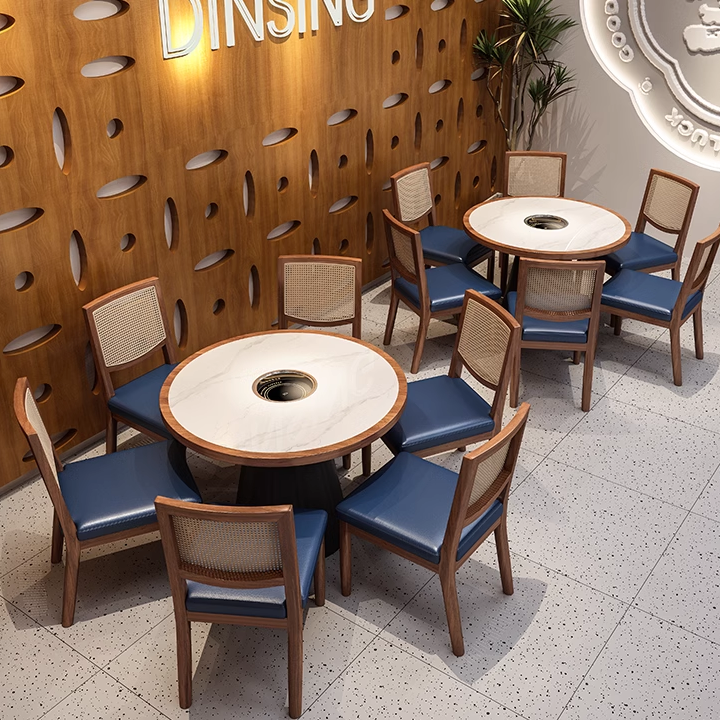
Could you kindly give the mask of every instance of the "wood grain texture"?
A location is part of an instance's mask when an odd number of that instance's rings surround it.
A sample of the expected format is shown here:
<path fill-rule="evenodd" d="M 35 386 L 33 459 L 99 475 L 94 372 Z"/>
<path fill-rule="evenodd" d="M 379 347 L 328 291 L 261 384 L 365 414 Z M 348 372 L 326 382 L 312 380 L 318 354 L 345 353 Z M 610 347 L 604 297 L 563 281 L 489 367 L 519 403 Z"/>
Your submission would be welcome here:
<path fill-rule="evenodd" d="M 316 252 L 363 257 L 364 283 L 379 276 L 386 256 L 381 210 L 391 205 L 390 174 L 418 162 L 449 158 L 432 173 L 439 222 L 460 227 L 463 212 L 501 186 L 503 135 L 495 124 L 483 81 L 473 81 L 472 39 L 481 28 L 494 29 L 500 0 L 456 0 L 440 11 L 432 11 L 429 0 L 403 0 L 410 12 L 390 22 L 383 16 L 394 0 L 379 1 L 368 23 L 351 23 L 345 10 L 343 27 L 334 27 L 321 2 L 319 31 L 255 43 L 236 11 L 236 47 L 226 48 L 221 6 L 220 49 L 211 52 L 207 16 L 200 46 L 187 57 L 163 61 L 157 0 L 130 0 L 128 11 L 103 20 L 79 21 L 72 13 L 81 0 L 5 0 L 2 10 L 16 21 L 0 32 L 0 74 L 21 77 L 24 87 L 0 97 L 0 145 L 11 148 L 13 157 L 0 168 L 0 215 L 32 206 L 45 211 L 35 222 L 0 234 L 0 429 L 4 447 L 0 459 L 0 486 L 32 468 L 24 440 L 12 416 L 12 392 L 16 378 L 27 374 L 34 389 L 45 382 L 52 390 L 41 400 L 43 415 L 62 452 L 104 429 L 104 402 L 93 372 L 81 306 L 112 289 L 152 276 L 159 276 L 171 325 L 176 302 L 184 305 L 180 358 L 220 340 L 271 327 L 277 315 L 276 271 L 278 255 Z M 113 55 L 129 56 L 135 63 L 113 76 L 88 79 L 79 72 L 87 62 Z M 14 354 L 1 353 L 9 341 L 50 323 L 61 327 L 46 343 Z M 98 199 L 96 192 L 110 181 L 130 175 L 142 175 L 148 180 L 122 196 Z M 66 133 L 66 162 L 61 170 L 53 149 L 52 120 L 58 107 Z M 70 267 L 69 246 L 73 230 L 82 238 L 83 276 L 77 285 Z M 184 169 L 191 157 L 217 148 L 228 153 L 218 162 L 197 170 Z M 163 210 L 171 197 L 176 221 L 171 250 L 166 242 Z M 261 143 L 270 132 L 287 127 L 298 130 L 292 138 L 268 148 Z M 223 250 L 235 251 L 223 262 L 199 272 L 193 269 L 204 257 Z M 190 3 L 170 0 L 174 28 L 180 26 Z M 358 114 L 340 125 L 327 126 L 329 116 L 350 107 Z M 272 241 L 266 238 L 275 227 L 297 221 L 293 231 Z M 407 93 L 407 100 L 394 108 L 383 109 L 383 100 L 396 93 Z M 330 214 L 330 206 L 347 195 L 359 198 L 344 210 Z M 34 281 L 22 292 L 13 287 L 20 273 L 31 273 Z M 153 366 L 150 361 L 117 379 L 118 385 Z M 106 127 L 115 118 L 123 129 L 111 139 Z M 433 95 L 429 87 L 444 78 L 453 83 Z M 135 241 L 123 252 L 120 240 L 130 233 Z M 265 19 L 283 20 L 265 3 Z M 421 57 L 415 59 L 418 30 L 423 36 Z M 308 177 L 311 154 L 315 160 L 312 189 Z M 242 188 L 251 179 L 246 212 Z M 476 153 L 467 152 L 477 141 L 487 141 Z M 372 146 L 366 161 L 366 141 L 371 136 Z"/>

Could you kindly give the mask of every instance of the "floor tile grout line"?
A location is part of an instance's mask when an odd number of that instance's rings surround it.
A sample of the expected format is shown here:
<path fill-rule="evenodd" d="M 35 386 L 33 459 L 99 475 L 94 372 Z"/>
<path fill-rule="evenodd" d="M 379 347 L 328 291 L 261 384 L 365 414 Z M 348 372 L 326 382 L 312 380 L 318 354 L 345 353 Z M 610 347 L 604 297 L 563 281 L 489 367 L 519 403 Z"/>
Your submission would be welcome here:
<path fill-rule="evenodd" d="M 113 681 L 120 685 L 133 695 L 139 698 L 142 702 L 146 704 L 161 715 L 161 717 L 166 718 L 170 720 L 169 716 L 162 711 L 145 698 L 117 678 L 116 678 L 104 669 L 100 669 L 102 673 Z"/>
<path fill-rule="evenodd" d="M 64 702 L 70 697 L 78 690 L 84 686 L 94 678 L 101 673 L 102 673 L 102 669 L 98 668 L 97 670 L 78 686 L 72 690 L 66 695 L 62 697 L 59 701 L 54 704 L 47 710 L 37 717 L 36 720 L 41 720 L 49 714 L 54 709 L 60 705 Z"/>
<path fill-rule="evenodd" d="M 0 573 L 0 580 L 1 580 L 11 573 L 17 570 L 27 563 L 35 559 L 41 554 L 50 550 L 52 545 L 48 544 L 48 545 L 43 547 L 43 548 L 26 559 L 6 572 Z M 0 495 L 0 501 L 2 499 Z"/>
<path fill-rule="evenodd" d="M 720 648 L 720 642 L 707 637 L 697 632 L 684 627 L 676 622 L 668 619 L 660 615 L 651 612 L 637 605 L 633 605 L 631 609 L 638 611 L 664 623 L 669 624 L 681 631 Z"/>

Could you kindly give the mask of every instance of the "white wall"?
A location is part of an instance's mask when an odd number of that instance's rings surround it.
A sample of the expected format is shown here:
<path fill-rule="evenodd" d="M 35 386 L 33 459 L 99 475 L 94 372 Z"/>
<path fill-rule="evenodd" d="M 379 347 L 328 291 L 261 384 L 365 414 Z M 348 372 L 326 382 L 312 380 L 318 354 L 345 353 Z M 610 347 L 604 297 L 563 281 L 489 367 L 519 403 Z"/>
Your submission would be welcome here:
<path fill-rule="evenodd" d="M 578 91 L 565 100 L 559 100 L 553 115 L 539 133 L 534 149 L 562 150 L 568 153 L 566 196 L 595 202 L 613 209 L 625 216 L 633 226 L 636 220 L 649 168 L 655 167 L 679 174 L 696 182 L 701 187 L 688 242 L 687 251 L 691 252 L 695 241 L 711 233 L 720 223 L 720 173 L 698 167 L 673 154 L 658 142 L 645 127 L 635 111 L 629 95 L 606 74 L 593 55 L 582 30 L 578 0 L 557 0 L 556 5 L 559 11 L 571 16 L 578 22 L 578 26 L 566 34 L 562 52 L 557 54 L 576 74 Z"/>

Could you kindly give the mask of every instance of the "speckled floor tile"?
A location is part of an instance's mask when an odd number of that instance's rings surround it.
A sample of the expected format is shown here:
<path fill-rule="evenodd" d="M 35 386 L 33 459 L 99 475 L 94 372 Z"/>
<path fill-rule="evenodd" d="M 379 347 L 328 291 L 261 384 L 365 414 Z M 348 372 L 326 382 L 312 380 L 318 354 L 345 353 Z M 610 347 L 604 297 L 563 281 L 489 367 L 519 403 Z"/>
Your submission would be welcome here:
<path fill-rule="evenodd" d="M 562 715 L 561 720 L 636 720 L 641 717 L 656 720 L 710 720 L 717 717 L 720 703 L 720 647 L 640 611 L 631 609 L 624 618 Z"/>
<path fill-rule="evenodd" d="M 356 720 L 406 718 L 436 720 L 447 718 L 466 720 L 485 718 L 489 720 L 519 720 L 517 715 L 463 684 L 432 668 L 378 638 L 303 716 L 309 720 Z"/>
<path fill-rule="evenodd" d="M 49 554 L 43 553 L 0 579 L 0 593 L 70 646 L 98 664 L 106 663 L 151 629 L 173 610 L 162 549 L 159 541 L 142 544 L 142 537 L 126 543 L 127 549 L 110 554 L 107 548 L 94 548 L 84 552 L 81 560 L 75 622 L 69 629 L 60 625 L 63 583 L 64 563 L 51 566 Z"/>
<path fill-rule="evenodd" d="M 522 558 L 513 555 L 514 595 L 506 596 L 502 591 L 494 547 L 486 542 L 458 572 L 458 591 L 466 655 L 458 659 L 452 653 L 439 580 L 433 579 L 393 621 L 380 636 L 435 667 L 450 674 L 527 718 L 550 720 L 556 718 L 616 625 L 626 606 L 604 595 Z"/>
<path fill-rule="evenodd" d="M 687 514 L 684 510 L 554 461 L 546 459 L 513 495 L 508 507 L 508 530 L 511 548 L 514 552 L 626 602 L 631 602 Z"/>
<path fill-rule="evenodd" d="M 716 521 L 720 523 L 720 467 L 715 473 L 693 507 L 692 512 Z"/>
<path fill-rule="evenodd" d="M 161 720 L 164 716 L 132 692 L 103 672 L 99 672 L 46 714 L 42 720 Z"/>
<path fill-rule="evenodd" d="M 0 496 L 0 576 L 12 570 L 45 549 L 49 557 L 52 525 L 52 504 L 43 482 L 39 477 L 18 488 Z"/>
<path fill-rule="evenodd" d="M 720 462 L 720 435 L 623 403 L 603 398 L 582 421 L 550 454 L 551 458 L 687 509 L 693 505 Z"/>
<path fill-rule="evenodd" d="M 180 709 L 178 702 L 175 625 L 171 616 L 106 667 L 106 671 L 170 718 L 216 719 L 237 718 L 282 718 L 287 716 L 287 637 L 286 632 L 272 629 L 193 623 L 193 703 L 189 711 Z M 307 708 L 373 639 L 373 635 L 345 620 L 327 608 L 318 608 L 310 601 L 304 632 L 303 707 Z"/>
<path fill-rule="evenodd" d="M 98 668 L 18 610 L 0 599 L 0 693 L 0 717 L 4 720 L 34 720 L 42 715 L 97 672 Z"/>
<path fill-rule="evenodd" d="M 658 563 L 635 601 L 636 606 L 654 615 L 710 640 L 720 645 L 720 523 L 690 513 L 669 548 Z"/>

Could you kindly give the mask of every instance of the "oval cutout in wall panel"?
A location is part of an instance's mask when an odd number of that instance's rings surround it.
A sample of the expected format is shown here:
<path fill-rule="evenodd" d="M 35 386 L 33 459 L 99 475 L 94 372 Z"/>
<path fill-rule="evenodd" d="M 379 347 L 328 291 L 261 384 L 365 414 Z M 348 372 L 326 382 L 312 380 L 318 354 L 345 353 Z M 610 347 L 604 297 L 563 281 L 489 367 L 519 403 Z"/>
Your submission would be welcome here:
<path fill-rule="evenodd" d="M 267 236 L 267 240 L 276 240 L 283 239 L 299 228 L 302 223 L 298 220 L 295 220 L 283 223 L 270 231 Z"/>
<path fill-rule="evenodd" d="M 395 65 L 396 64 L 400 61 L 400 53 L 398 50 L 394 50 L 392 54 L 391 59 L 391 64 Z"/>
<path fill-rule="evenodd" d="M 444 123 L 442 119 L 439 119 L 436 123 L 435 127 L 436 131 L 436 132 L 440 132 L 443 128 L 444 127 Z"/>
<path fill-rule="evenodd" d="M 194 271 L 199 272 L 205 271 L 215 267 L 229 260 L 235 253 L 235 251 L 231 249 L 224 249 L 210 254 L 199 261 L 194 267 Z"/>
<path fill-rule="evenodd" d="M 14 151 L 8 146 L 0 146 L 0 169 L 6 167 L 13 161 L 14 157 Z"/>
<path fill-rule="evenodd" d="M 441 53 L 446 49 L 446 41 L 443 39 L 441 39 L 438 44 L 438 52 Z"/>
<path fill-rule="evenodd" d="M 252 264 L 250 271 L 248 281 L 248 293 L 250 306 L 255 309 L 259 306 L 260 300 L 260 280 L 258 271 L 256 266 Z"/>
<path fill-rule="evenodd" d="M 67 120 L 64 111 L 58 106 L 53 113 L 52 124 L 52 132 L 55 155 L 60 169 L 65 175 L 69 175 L 72 153 L 72 148 L 71 137 Z"/>
<path fill-rule="evenodd" d="M 12 27 L 15 21 L 14 17 L 7 14 L 0 14 L 0 32 L 7 30 Z"/>
<path fill-rule="evenodd" d="M 461 192 L 461 173 L 458 171 L 455 178 L 454 195 L 455 208 L 459 209 L 460 200 Z"/>
<path fill-rule="evenodd" d="M 339 247 L 339 255 L 343 256 L 348 254 L 349 248 L 349 242 L 347 239 L 343 239 L 340 244 Z"/>
<path fill-rule="evenodd" d="M 47 401 L 52 393 L 52 386 L 46 383 L 41 383 L 43 384 L 38 385 L 33 392 L 33 396 L 36 402 L 39 404 Z"/>
<path fill-rule="evenodd" d="M 327 121 L 327 126 L 335 126 L 349 121 L 357 116 L 357 110 L 352 108 L 348 108 L 337 112 L 330 116 Z"/>
<path fill-rule="evenodd" d="M 87 78 L 97 78 L 111 76 L 130 68 L 135 63 L 134 59 L 128 56 L 108 56 L 90 62 L 83 66 L 80 71 L 83 76 Z"/>
<path fill-rule="evenodd" d="M 467 152 L 469 154 L 474 154 L 484 149 L 487 145 L 487 140 L 481 140 L 473 143 L 468 147 Z"/>
<path fill-rule="evenodd" d="M 112 181 L 103 186 L 97 191 L 96 196 L 100 199 L 118 198 L 126 195 L 136 190 L 147 181 L 147 177 L 142 175 L 129 175 Z"/>
<path fill-rule="evenodd" d="M 474 176 L 472 183 L 473 188 L 475 188 L 475 189 L 479 186 L 480 180 L 479 176 Z"/>
<path fill-rule="evenodd" d="M 467 42 L 467 20 L 463 19 L 461 26 L 460 35 L 460 46 L 461 50 L 464 50 Z M 464 63 L 464 56 L 461 57 Z"/>
<path fill-rule="evenodd" d="M 390 191 L 391 187 L 391 180 L 389 179 L 382 185 L 381 190 L 384 191 Z"/>
<path fill-rule="evenodd" d="M 430 166 L 430 170 L 435 170 L 446 165 L 449 161 L 449 156 L 440 156 L 431 161 Z"/>
<path fill-rule="evenodd" d="M 91 392 L 96 395 L 99 394 L 100 388 L 100 379 L 97 373 L 96 369 L 90 343 L 86 344 L 84 355 L 84 367 L 86 376 Z"/>
<path fill-rule="evenodd" d="M 431 94 L 435 94 L 448 89 L 452 85 L 452 81 L 448 79 L 443 79 L 435 82 L 429 87 L 428 92 Z"/>
<path fill-rule="evenodd" d="M 62 328 L 59 324 L 50 324 L 34 329 L 22 334 L 9 342 L 3 349 L 3 354 L 10 356 L 30 351 L 48 342 L 56 336 Z"/>
<path fill-rule="evenodd" d="M 391 140 L 391 150 L 397 148 L 399 144 L 399 137 L 397 136 L 393 136 Z"/>
<path fill-rule="evenodd" d="M 90 0 L 77 6 L 73 12 L 75 18 L 82 21 L 89 21 L 106 19 L 123 13 L 127 11 L 129 7 L 127 3 L 121 0 Z"/>
<path fill-rule="evenodd" d="M 123 235 L 120 241 L 120 248 L 122 252 L 130 252 L 134 248 L 136 241 L 136 236 L 132 233 L 128 233 Z"/>
<path fill-rule="evenodd" d="M 309 189 L 311 197 L 316 197 L 318 192 L 319 170 L 319 164 L 317 152 L 314 148 L 310 154 L 308 169 L 308 177 Z"/>
<path fill-rule="evenodd" d="M 44 213 L 43 209 L 35 207 L 31 207 L 8 212 L 0 215 L 0 233 L 7 232 L 23 228 L 38 220 Z"/>
<path fill-rule="evenodd" d="M 349 209 L 356 204 L 358 200 L 357 196 L 352 195 L 341 198 L 331 205 L 329 212 L 331 214 L 335 214 Z"/>
<path fill-rule="evenodd" d="M 212 308 L 212 312 L 214 315 L 218 315 L 222 313 L 225 309 L 226 305 L 225 300 L 219 297 L 214 303 Z"/>
<path fill-rule="evenodd" d="M 4 97 L 20 90 L 24 84 L 24 80 L 15 76 L 0 76 L 0 97 Z"/>
<path fill-rule="evenodd" d="M 485 67 L 481 67 L 474 70 L 471 74 L 471 81 L 477 81 L 481 79 L 485 76 L 487 70 Z"/>
<path fill-rule="evenodd" d="M 124 125 L 122 121 L 117 118 L 113 118 L 107 123 L 106 130 L 107 136 L 111 139 L 117 138 L 124 129 Z"/>
<path fill-rule="evenodd" d="M 462 97 L 461 97 L 458 102 L 456 121 L 457 132 L 459 137 L 462 133 L 463 126 L 464 120 L 464 101 Z"/>
<path fill-rule="evenodd" d="M 33 285 L 34 279 L 34 275 L 29 271 L 25 271 L 18 274 L 15 279 L 14 284 L 15 290 L 19 292 L 24 292 L 28 290 Z"/>
<path fill-rule="evenodd" d="M 70 236 L 69 247 L 69 255 L 71 270 L 75 283 L 79 290 L 84 290 L 87 284 L 87 257 L 85 244 L 79 232 L 75 229 Z"/>
<path fill-rule="evenodd" d="M 476 106 L 476 111 L 475 113 L 477 118 L 481 117 L 483 113 L 483 106 L 484 105 L 480 104 Z"/>
<path fill-rule="evenodd" d="M 496 191 L 497 175 L 497 158 L 498 157 L 494 156 L 491 165 L 491 178 L 490 176 L 491 186 L 490 190 L 492 194 Z"/>
<path fill-rule="evenodd" d="M 372 212 L 368 212 L 366 217 L 365 232 L 365 244 L 366 250 L 368 254 L 372 254 L 373 249 L 374 245 L 374 220 Z"/>
<path fill-rule="evenodd" d="M 320 255 L 321 253 L 321 248 L 320 243 L 318 238 L 314 238 L 312 245 L 311 252 L 311 254 L 316 255 Z"/>
<path fill-rule="evenodd" d="M 434 11 L 440 11 L 449 7 L 454 3 L 454 0 L 434 0 L 431 4 L 431 9 Z"/>
<path fill-rule="evenodd" d="M 186 307 L 182 299 L 178 299 L 175 305 L 173 317 L 173 328 L 176 341 L 178 347 L 183 348 L 187 346 L 188 330 L 188 324 Z"/>
<path fill-rule="evenodd" d="M 177 209 L 174 199 L 170 197 L 165 201 L 164 212 L 164 233 L 168 249 L 172 251 L 177 250 L 179 233 L 179 227 Z"/>
<path fill-rule="evenodd" d="M 295 128 L 287 127 L 269 133 L 262 141 L 262 145 L 266 147 L 276 146 L 293 138 L 298 134 L 298 130 Z"/>
<path fill-rule="evenodd" d="M 383 108 L 387 109 L 398 106 L 404 102 L 408 99 L 408 95 L 405 93 L 396 93 L 390 96 L 389 96 L 383 101 L 382 106 Z"/>
<path fill-rule="evenodd" d="M 422 118 L 420 112 L 418 112 L 415 117 L 414 130 L 414 146 L 416 151 L 419 151 L 421 147 L 422 137 Z"/>
<path fill-rule="evenodd" d="M 390 21 L 406 15 L 410 12 L 410 8 L 405 5 L 395 5 L 390 7 L 385 10 L 385 20 Z"/>
<path fill-rule="evenodd" d="M 245 174 L 243 185 L 243 203 L 244 213 L 246 217 L 253 218 L 255 211 L 255 188 L 253 175 L 249 170 Z"/>
<path fill-rule="evenodd" d="M 374 138 L 372 130 L 368 128 L 365 141 L 365 161 L 366 171 L 368 175 L 371 174 L 374 160 Z"/>
<path fill-rule="evenodd" d="M 212 219 L 218 215 L 219 208 L 217 203 L 212 202 L 207 205 L 204 212 L 205 219 Z"/>
<path fill-rule="evenodd" d="M 422 69 L 423 62 L 424 48 L 424 37 L 422 27 L 417 32 L 416 38 L 415 49 L 415 55 L 416 65 L 417 69 Z"/>
<path fill-rule="evenodd" d="M 344 154 L 342 155 L 341 155 L 338 161 L 338 168 L 341 169 L 347 167 L 348 163 L 348 157 Z"/>
<path fill-rule="evenodd" d="M 220 163 L 228 157 L 228 152 L 223 149 L 215 149 L 198 154 L 190 159 L 184 167 L 188 170 L 197 170 L 211 165 Z"/>

